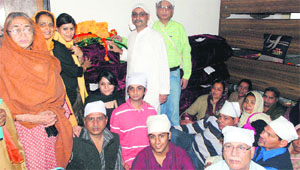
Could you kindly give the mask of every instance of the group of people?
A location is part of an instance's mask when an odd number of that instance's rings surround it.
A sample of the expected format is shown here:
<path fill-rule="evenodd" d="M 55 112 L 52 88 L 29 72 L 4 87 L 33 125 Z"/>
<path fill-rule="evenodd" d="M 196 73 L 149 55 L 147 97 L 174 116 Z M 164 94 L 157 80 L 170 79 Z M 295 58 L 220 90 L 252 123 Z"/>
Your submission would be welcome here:
<path fill-rule="evenodd" d="M 12 12 L 6 17 L 0 51 L 0 168 L 9 169 L 127 169 L 205 169 L 286 169 L 299 168 L 300 140 L 300 126 L 295 127 L 283 117 L 286 109 L 277 102 L 280 94 L 276 88 L 270 87 L 266 89 L 263 96 L 252 90 L 251 81 L 246 79 L 239 81 L 238 91 L 231 94 L 227 101 L 227 82 L 220 80 L 213 81 L 210 94 L 200 96 L 180 117 L 179 110 L 180 90 L 186 88 L 191 72 L 191 50 L 186 33 L 182 25 L 172 19 L 175 5 L 174 0 L 157 0 L 155 6 L 158 19 L 153 25 L 149 10 L 142 4 L 134 5 L 131 12 L 131 32 L 127 40 L 128 50 L 119 48 L 111 41 L 109 50 L 119 53 L 121 58 L 127 61 L 126 90 L 126 100 L 118 91 L 118 82 L 116 76 L 110 70 L 102 70 L 97 79 L 99 89 L 88 96 L 84 80 L 84 74 L 91 65 L 90 59 L 86 58 L 80 48 L 74 45 L 73 38 L 75 33 L 76 23 L 72 16 L 63 12 L 56 18 L 50 11 L 40 10 L 31 18 L 23 12 Z M 180 77 L 180 66 L 184 76 Z M 122 42 L 121 37 L 114 37 Z"/>

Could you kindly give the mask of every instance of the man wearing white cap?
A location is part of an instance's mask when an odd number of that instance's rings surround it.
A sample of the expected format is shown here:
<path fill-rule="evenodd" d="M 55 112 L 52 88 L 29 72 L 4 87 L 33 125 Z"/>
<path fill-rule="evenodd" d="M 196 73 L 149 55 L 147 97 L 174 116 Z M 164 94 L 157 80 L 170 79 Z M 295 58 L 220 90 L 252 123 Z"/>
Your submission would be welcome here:
<path fill-rule="evenodd" d="M 254 156 L 255 149 L 253 146 L 254 138 L 254 132 L 250 130 L 237 127 L 230 126 L 226 126 L 222 131 L 223 135 L 224 135 L 223 144 L 223 154 L 224 160 L 218 162 L 207 167 L 206 170 L 264 170 L 264 168 L 250 159 Z"/>
<path fill-rule="evenodd" d="M 127 43 L 128 47 L 128 51 L 119 49 L 115 46 L 112 46 L 117 49 L 116 52 L 122 53 L 121 58 L 127 61 L 127 76 L 135 72 L 141 72 L 147 74 L 147 90 L 148 92 L 145 96 L 144 100 L 154 107 L 159 113 L 160 104 L 166 101 L 170 92 L 170 73 L 169 69 L 167 51 L 164 40 L 160 34 L 156 31 L 151 28 L 151 22 L 149 10 L 144 5 L 139 3 L 134 5 L 132 9 L 131 14 L 132 23 L 130 23 L 130 28 L 133 31 L 129 34 Z"/>
<path fill-rule="evenodd" d="M 120 138 L 120 142 L 122 149 L 122 157 L 124 161 L 124 166 L 130 168 L 132 163 L 138 152 L 149 145 L 147 134 L 146 119 L 147 121 L 148 116 L 157 114 L 154 107 L 151 106 L 143 101 L 143 98 L 146 93 L 148 93 L 147 88 L 147 79 L 145 73 L 133 73 L 128 75 L 127 84 L 127 91 L 129 98 L 125 103 L 121 105 L 113 111 L 111 118 L 110 125 L 110 130 L 115 133 L 119 134 Z"/>
<path fill-rule="evenodd" d="M 166 114 L 170 120 L 173 127 L 174 126 L 179 125 L 179 104 L 181 89 L 185 89 L 187 87 L 188 81 L 191 75 L 192 66 L 191 61 L 191 48 L 189 43 L 187 34 L 183 26 L 179 23 L 175 21 L 171 20 L 172 16 L 173 16 L 175 4 L 174 0 L 157 0 L 156 5 L 156 9 L 157 17 L 160 19 L 153 24 L 153 29 L 161 33 L 163 37 L 166 44 L 168 55 L 168 60 L 170 72 L 170 94 L 166 103 L 161 106 L 161 113 Z M 183 73 L 183 77 L 180 79 L 180 66 L 182 66 Z"/>
<path fill-rule="evenodd" d="M 112 133 L 106 128 L 107 120 L 105 105 L 102 101 L 94 101 L 96 102 L 87 103 L 84 110 L 84 126 L 81 131 L 80 136 L 73 139 L 73 152 L 69 163 L 66 169 L 102 169 L 100 170 L 109 169 L 123 170 L 122 162 L 120 140 L 118 134 Z"/>
<path fill-rule="evenodd" d="M 138 154 L 133 163 L 132 170 L 139 169 L 159 170 L 160 169 L 182 169 L 191 170 L 195 169 L 193 163 L 188 155 L 185 150 L 175 145 L 169 141 L 171 138 L 170 126 L 170 122 L 166 115 L 156 115 L 152 116 L 149 116 L 147 120 L 148 135 L 149 141 L 151 146 L 147 147 L 140 152 Z"/>
<path fill-rule="evenodd" d="M 288 170 L 293 169 L 292 164 L 290 159 L 290 155 L 287 147 L 290 142 L 298 138 L 298 136 L 293 124 L 283 117 L 281 115 L 280 117 L 272 121 L 265 127 L 263 132 L 260 135 L 259 141 L 258 143 L 259 147 L 257 149 L 253 158 L 253 160 L 267 169 L 278 170 Z"/>
<path fill-rule="evenodd" d="M 179 132 L 175 130 L 172 130 L 173 135 L 172 136 L 172 141 L 177 145 L 181 146 L 187 150 L 191 157 L 197 169 L 203 169 L 204 164 L 207 158 L 218 155 L 222 155 L 222 144 L 220 141 L 222 134 L 221 132 L 224 127 L 229 126 L 237 126 L 239 119 L 241 111 L 240 112 L 240 107 L 238 102 L 231 102 L 225 101 L 223 106 L 218 117 L 212 116 L 200 120 L 194 123 L 180 126 L 176 126 L 175 128 L 184 132 Z M 188 135 L 191 134 L 195 136 L 195 140 L 192 143 L 192 149 L 193 153 L 189 152 L 190 148 L 188 148 L 190 144 L 186 142 L 188 142 Z M 192 153 L 196 154 L 196 158 L 192 157 Z M 181 134 L 186 132 L 188 134 Z"/>

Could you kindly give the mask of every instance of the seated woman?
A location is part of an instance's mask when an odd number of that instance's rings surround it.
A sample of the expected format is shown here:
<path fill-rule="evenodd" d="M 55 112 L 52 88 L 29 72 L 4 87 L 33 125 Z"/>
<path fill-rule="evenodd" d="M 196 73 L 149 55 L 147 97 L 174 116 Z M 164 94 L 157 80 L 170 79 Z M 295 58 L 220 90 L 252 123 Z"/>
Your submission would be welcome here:
<path fill-rule="evenodd" d="M 75 20 L 69 15 L 65 13 L 61 13 L 58 17 L 56 21 L 58 34 L 55 34 L 54 39 L 53 37 L 54 43 L 53 54 L 60 60 L 61 66 L 61 72 L 60 74 L 64 82 L 66 89 L 67 94 L 71 104 L 79 125 L 83 125 L 82 119 L 83 115 L 82 114 L 83 105 L 84 101 L 87 96 L 87 93 L 85 85 L 83 73 L 91 66 L 91 61 L 83 59 L 83 53 L 79 47 L 73 45 L 73 37 L 75 33 L 75 29 L 76 25 Z"/>
<path fill-rule="evenodd" d="M 0 162 L 1 168 L 6 169 L 15 169 L 26 170 L 26 168 L 24 150 L 19 140 L 12 116 L 8 108 L 4 102 L 0 98 L 0 133 L 2 132 L 3 136 L 0 135 Z"/>
<path fill-rule="evenodd" d="M 262 132 L 264 128 L 271 120 L 270 116 L 269 116 L 261 111 L 263 111 L 263 99 L 260 93 L 259 93 L 255 91 L 251 91 L 250 93 L 249 91 L 245 97 L 243 104 L 243 110 L 239 121 L 238 126 L 241 127 L 252 130 L 255 132 L 255 141 L 254 146 L 257 146 L 257 144 L 259 137 L 260 133 Z"/>
<path fill-rule="evenodd" d="M 55 18 L 54 14 L 48 11 L 42 10 L 37 12 L 36 12 L 33 17 L 33 19 L 40 28 L 43 33 L 44 37 L 45 37 L 48 49 L 53 56 L 53 52 L 54 44 L 53 38 L 55 35 L 55 33 L 58 34 L 55 30 L 56 24 Z M 76 127 L 78 124 L 76 118 L 73 113 L 74 113 L 69 99 L 67 95 L 65 97 L 65 102 L 64 107 L 66 111 L 65 114 L 71 123 L 73 127 L 73 130 L 77 128 Z"/>
<path fill-rule="evenodd" d="M 49 53 L 43 34 L 37 25 L 25 14 L 21 12 L 13 12 L 8 15 L 5 22 L 4 31 L 4 36 L 0 53 L 0 92 L 1 96 L 8 106 L 15 121 L 15 125 L 18 133 L 21 144 L 23 145 L 26 159 L 26 165 L 28 169 L 52 169 L 58 166 L 62 167 L 66 167 L 72 151 L 72 126 L 64 114 L 65 111 L 63 107 L 65 92 L 63 84 L 59 74 L 60 69 L 59 61 Z"/>
<path fill-rule="evenodd" d="M 196 115 L 197 116 L 197 120 L 199 120 L 207 116 L 217 115 L 219 110 L 221 109 L 227 98 L 227 94 L 226 85 L 225 81 L 217 80 L 215 80 L 212 85 L 211 91 L 209 94 L 203 95 L 197 98 L 197 99 L 189 108 L 185 110 L 181 116 L 184 116 L 185 114 L 192 115 Z M 181 120 L 181 124 L 193 123 L 193 121 L 186 119 L 185 120 Z"/>
<path fill-rule="evenodd" d="M 110 130 L 110 118 L 113 111 L 117 107 L 125 102 L 125 99 L 119 95 L 119 92 L 117 91 L 118 87 L 118 82 L 115 75 L 112 72 L 108 71 L 102 71 L 97 78 L 97 80 L 99 88 L 100 89 L 86 98 L 86 103 L 102 100 L 105 104 L 108 120 L 106 127 Z"/>

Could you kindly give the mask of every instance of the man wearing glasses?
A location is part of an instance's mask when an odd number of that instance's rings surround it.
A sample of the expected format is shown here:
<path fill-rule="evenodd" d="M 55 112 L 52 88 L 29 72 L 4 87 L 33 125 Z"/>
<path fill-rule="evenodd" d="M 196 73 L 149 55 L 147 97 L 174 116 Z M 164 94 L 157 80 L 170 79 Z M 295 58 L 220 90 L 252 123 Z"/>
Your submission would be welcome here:
<path fill-rule="evenodd" d="M 151 146 L 147 147 L 140 152 L 138 154 L 133 163 L 132 170 L 141 169 L 157 170 L 162 169 L 180 169 L 191 170 L 195 169 L 190 157 L 188 155 L 185 150 L 177 146 L 170 142 L 171 136 L 170 127 L 170 122 L 167 117 L 168 116 L 164 115 L 159 115 L 149 116 L 147 120 L 148 137 Z"/>
<path fill-rule="evenodd" d="M 179 23 L 175 21 L 171 20 L 174 12 L 174 7 L 175 5 L 174 0 L 158 0 L 156 4 L 156 8 L 157 16 L 160 19 L 153 24 L 153 29 L 161 33 L 163 37 L 167 47 L 169 68 L 170 70 L 170 94 L 166 103 L 162 104 L 161 109 L 161 113 L 167 115 L 171 122 L 171 125 L 174 126 L 179 125 L 179 104 L 181 89 L 185 89 L 187 87 L 188 81 L 191 75 L 191 67 L 192 69 L 191 60 L 191 49 L 186 32 L 183 26 Z M 180 66 L 182 66 L 183 74 L 182 79 L 180 76 Z"/>
<path fill-rule="evenodd" d="M 170 89 L 170 73 L 168 63 L 168 59 L 166 46 L 161 34 L 151 28 L 151 21 L 149 11 L 143 4 L 136 4 L 132 9 L 131 15 L 131 19 L 132 23 L 129 24 L 129 28 L 133 31 L 129 34 L 127 43 L 128 47 L 128 51 L 122 49 L 116 48 L 116 46 L 112 44 L 113 49 L 110 50 L 121 54 L 121 59 L 127 61 L 127 75 L 137 72 L 141 73 L 145 73 L 147 76 L 147 93 L 144 98 L 145 101 L 155 108 L 158 113 L 160 110 L 160 104 L 165 102 L 167 100 Z"/>
<path fill-rule="evenodd" d="M 224 134 L 223 147 L 223 154 L 224 160 L 218 162 L 207 167 L 206 170 L 260 170 L 264 170 L 264 168 L 253 161 L 251 160 L 254 154 L 255 150 L 253 146 L 254 138 L 254 132 L 250 130 L 231 126 L 227 126 L 222 130 L 223 136 Z"/>

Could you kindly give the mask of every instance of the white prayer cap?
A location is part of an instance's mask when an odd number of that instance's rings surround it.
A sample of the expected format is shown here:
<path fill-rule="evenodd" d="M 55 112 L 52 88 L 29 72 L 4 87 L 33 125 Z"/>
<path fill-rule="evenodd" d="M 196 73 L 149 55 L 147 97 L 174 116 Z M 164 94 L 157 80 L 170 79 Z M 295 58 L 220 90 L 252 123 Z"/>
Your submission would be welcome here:
<path fill-rule="evenodd" d="M 293 124 L 282 116 L 280 116 L 280 117 L 270 122 L 269 125 L 273 130 L 281 139 L 286 140 L 289 142 L 294 141 L 292 140 L 298 139 L 298 137 L 297 133 Z"/>
<path fill-rule="evenodd" d="M 137 73 L 137 72 L 135 73 L 131 73 L 127 78 L 127 88 L 129 85 L 133 85 L 133 84 L 137 85 L 141 85 L 146 88 L 147 86 L 147 78 L 146 74 L 142 73 Z"/>
<path fill-rule="evenodd" d="M 175 1 L 173 0 L 157 0 L 156 4 L 160 3 L 162 1 L 166 1 L 170 2 L 173 7 L 175 6 Z"/>
<path fill-rule="evenodd" d="M 106 114 L 106 110 L 105 105 L 102 101 L 98 100 L 100 101 L 97 101 L 86 104 L 84 111 L 84 117 L 87 117 L 89 114 L 94 113 L 99 113 L 99 112 L 104 114 L 105 116 Z"/>
<path fill-rule="evenodd" d="M 239 142 L 247 144 L 247 145 L 252 147 L 253 146 L 254 138 L 254 131 L 246 129 L 245 129 L 238 127 L 231 126 L 227 126 L 223 128 L 222 132 L 224 136 L 223 144 L 230 142 Z"/>
<path fill-rule="evenodd" d="M 170 128 L 171 126 L 170 122 L 168 118 L 165 114 L 160 114 L 162 115 L 156 115 L 150 116 L 147 118 L 147 122 L 148 134 L 150 134 L 156 132 L 170 132 Z"/>
<path fill-rule="evenodd" d="M 142 9 L 148 14 L 150 14 L 150 12 L 145 5 L 141 3 L 139 3 L 135 4 L 132 8 L 132 11 L 137 8 L 141 8 Z"/>
<path fill-rule="evenodd" d="M 236 118 L 236 117 L 240 117 L 241 113 L 240 108 L 240 106 L 238 102 L 233 102 L 225 101 L 224 105 L 223 106 L 219 112 L 222 114 Z"/>

